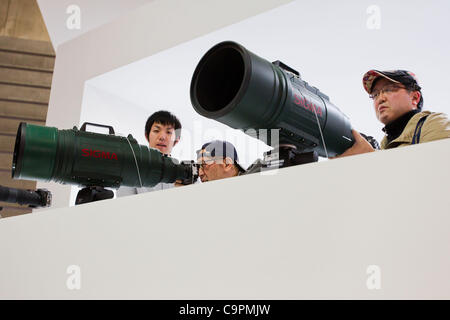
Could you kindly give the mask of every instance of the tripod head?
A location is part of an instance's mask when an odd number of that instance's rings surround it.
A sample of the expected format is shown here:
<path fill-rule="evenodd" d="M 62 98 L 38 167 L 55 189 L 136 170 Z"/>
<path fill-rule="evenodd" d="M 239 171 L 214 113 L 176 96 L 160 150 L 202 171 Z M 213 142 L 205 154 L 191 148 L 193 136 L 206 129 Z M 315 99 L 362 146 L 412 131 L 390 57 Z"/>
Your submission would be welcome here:
<path fill-rule="evenodd" d="M 319 161 L 318 160 L 318 153 L 315 151 L 304 152 L 298 151 L 295 145 L 286 144 L 282 144 L 272 150 L 264 153 L 263 160 L 259 159 L 252 164 L 246 171 L 246 174 L 255 173 L 275 169 L 289 167 L 291 166 L 315 162 Z"/>

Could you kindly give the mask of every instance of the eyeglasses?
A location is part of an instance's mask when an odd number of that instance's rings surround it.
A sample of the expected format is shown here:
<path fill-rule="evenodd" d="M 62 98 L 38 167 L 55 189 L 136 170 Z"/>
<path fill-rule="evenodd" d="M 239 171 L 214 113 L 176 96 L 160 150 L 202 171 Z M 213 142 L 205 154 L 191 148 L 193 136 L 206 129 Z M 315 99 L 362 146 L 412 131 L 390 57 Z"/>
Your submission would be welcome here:
<path fill-rule="evenodd" d="M 385 93 L 395 92 L 401 89 L 406 89 L 405 87 L 392 84 L 391 85 L 387 85 L 379 90 L 375 91 L 371 91 L 373 92 L 368 96 L 375 101 L 382 92 Z"/>
<path fill-rule="evenodd" d="M 201 159 L 199 158 L 197 162 L 198 165 L 203 168 L 207 166 L 209 166 L 217 162 L 217 160 L 224 160 L 221 158 L 206 158 L 202 157 Z"/>

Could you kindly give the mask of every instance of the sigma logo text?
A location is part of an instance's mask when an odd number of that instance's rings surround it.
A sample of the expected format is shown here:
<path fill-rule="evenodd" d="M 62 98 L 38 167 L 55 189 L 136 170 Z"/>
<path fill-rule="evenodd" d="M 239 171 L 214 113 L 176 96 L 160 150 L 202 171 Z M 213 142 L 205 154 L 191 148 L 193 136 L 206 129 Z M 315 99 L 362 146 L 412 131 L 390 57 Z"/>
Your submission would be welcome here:
<path fill-rule="evenodd" d="M 86 149 L 82 149 L 82 156 L 85 157 L 90 157 L 106 159 L 113 159 L 118 160 L 117 155 L 116 153 L 113 153 L 96 150 Z"/>

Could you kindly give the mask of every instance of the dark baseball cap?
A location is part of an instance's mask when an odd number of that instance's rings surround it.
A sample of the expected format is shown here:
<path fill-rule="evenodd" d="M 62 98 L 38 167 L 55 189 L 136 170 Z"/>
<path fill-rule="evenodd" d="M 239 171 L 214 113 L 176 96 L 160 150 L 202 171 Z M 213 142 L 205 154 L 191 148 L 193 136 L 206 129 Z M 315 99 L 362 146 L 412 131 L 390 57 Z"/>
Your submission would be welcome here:
<path fill-rule="evenodd" d="M 370 70 L 364 74 L 363 79 L 363 86 L 367 93 L 371 94 L 375 81 L 382 77 L 392 82 L 397 83 L 401 83 L 409 90 L 422 92 L 416 75 L 410 71 L 402 70 L 378 71 L 380 70 Z M 423 104 L 423 99 L 422 94 L 418 107 L 420 110 Z"/>
<path fill-rule="evenodd" d="M 203 157 L 218 158 L 222 158 L 224 159 L 228 157 L 231 158 L 234 164 L 242 173 L 246 171 L 239 165 L 239 160 L 236 149 L 233 144 L 227 141 L 215 140 L 203 145 L 200 150 L 197 151 L 197 158 Z"/>

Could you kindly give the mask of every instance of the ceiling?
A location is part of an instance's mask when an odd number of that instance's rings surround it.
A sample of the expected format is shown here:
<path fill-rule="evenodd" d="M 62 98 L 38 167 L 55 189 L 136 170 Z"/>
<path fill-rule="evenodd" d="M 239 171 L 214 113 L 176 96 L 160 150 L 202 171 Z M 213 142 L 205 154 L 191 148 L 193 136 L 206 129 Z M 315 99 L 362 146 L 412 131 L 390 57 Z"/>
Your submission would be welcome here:
<path fill-rule="evenodd" d="M 77 0 L 76 3 L 80 10 L 80 29 L 69 29 L 67 26 L 67 21 L 73 15 L 73 11 L 67 12 L 68 8 L 75 3 L 73 0 L 36 0 L 39 6 L 48 30 L 49 36 L 56 51 L 59 45 L 67 41 L 77 37 L 83 34 L 113 20 L 154 0 Z"/>

